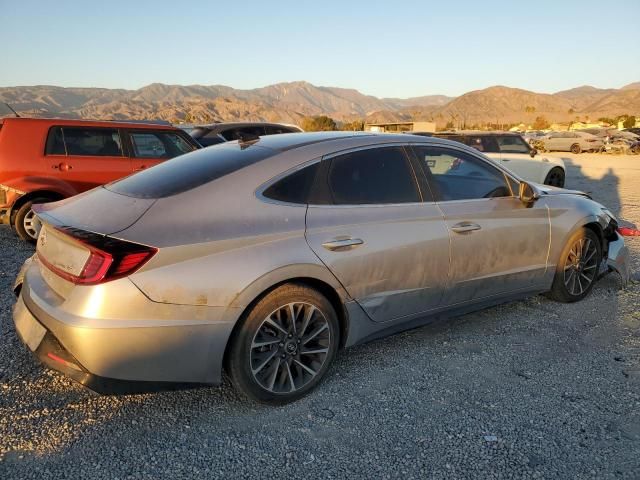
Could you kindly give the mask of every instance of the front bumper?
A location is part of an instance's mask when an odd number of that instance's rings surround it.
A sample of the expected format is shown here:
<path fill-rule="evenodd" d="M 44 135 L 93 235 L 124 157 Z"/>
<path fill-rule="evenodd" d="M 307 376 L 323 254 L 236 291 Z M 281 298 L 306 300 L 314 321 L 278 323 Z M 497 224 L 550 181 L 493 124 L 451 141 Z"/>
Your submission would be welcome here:
<path fill-rule="evenodd" d="M 123 304 L 96 310 L 97 295 L 93 292 L 94 311 L 99 313 L 94 316 L 80 316 L 71 311 L 75 300 L 63 299 L 49 288 L 41 275 L 39 261 L 30 261 L 20 274 L 24 283 L 15 285 L 19 295 L 13 314 L 16 330 L 23 343 L 46 365 L 65 374 L 82 384 L 101 393 L 150 391 L 188 384 L 220 384 L 224 351 L 234 323 L 223 319 L 225 309 L 210 308 L 151 303 L 127 278 L 124 289 L 132 289 L 129 294 L 121 290 L 122 297 L 107 297 L 109 304 Z M 129 318 L 107 318 L 112 308 L 131 313 Z M 141 308 L 147 311 L 146 319 L 140 320 Z"/>
<path fill-rule="evenodd" d="M 629 250 L 625 243 L 623 238 L 620 234 L 616 232 L 616 240 L 609 240 L 608 248 L 607 265 L 609 269 L 617 272 L 620 276 L 623 287 L 628 284 L 630 276 L 630 265 Z"/>

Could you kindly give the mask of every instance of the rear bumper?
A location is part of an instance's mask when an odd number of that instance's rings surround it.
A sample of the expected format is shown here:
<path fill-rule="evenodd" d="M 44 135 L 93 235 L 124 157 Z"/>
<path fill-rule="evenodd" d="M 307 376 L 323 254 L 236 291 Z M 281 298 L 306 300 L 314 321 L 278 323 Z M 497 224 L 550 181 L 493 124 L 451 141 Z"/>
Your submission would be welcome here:
<path fill-rule="evenodd" d="M 161 382 L 124 380 L 99 376 L 90 372 L 69 352 L 63 347 L 54 335 L 41 324 L 37 320 L 25 306 L 23 299 L 19 297 L 14 309 L 14 317 L 18 336 L 21 340 L 32 352 L 39 361 L 48 367 L 65 375 L 93 391 L 102 394 L 130 394 L 191 388 L 201 385 L 197 383 Z"/>
<path fill-rule="evenodd" d="M 133 286 L 143 303 L 120 305 L 124 312 L 132 311 L 131 318 L 107 319 L 74 315 L 65 310 L 66 302 L 50 290 L 40 275 L 38 261 L 33 261 L 26 269 L 22 285 L 17 286 L 20 292 L 13 314 L 16 331 L 23 342 L 44 364 L 101 393 L 150 391 L 175 387 L 170 384 L 220 384 L 224 351 L 234 323 L 220 319 L 193 321 L 193 307 L 165 304 L 159 305 L 147 299 Z M 151 317 L 161 309 L 160 319 L 139 321 L 134 315 L 146 301 L 154 304 L 148 309 Z M 201 314 L 223 316 L 223 309 L 210 310 Z M 114 297 L 106 300 L 117 303 L 124 299 Z"/>

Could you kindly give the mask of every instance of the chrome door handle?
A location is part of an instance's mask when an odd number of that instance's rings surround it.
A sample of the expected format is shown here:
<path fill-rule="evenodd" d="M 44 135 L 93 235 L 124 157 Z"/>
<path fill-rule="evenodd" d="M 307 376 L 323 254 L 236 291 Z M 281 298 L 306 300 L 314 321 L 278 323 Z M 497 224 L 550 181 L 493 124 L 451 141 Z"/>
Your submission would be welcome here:
<path fill-rule="evenodd" d="M 341 239 L 334 239 L 330 241 L 322 243 L 322 247 L 328 250 L 335 251 L 349 250 L 365 243 L 363 240 L 358 238 L 343 238 Z"/>
<path fill-rule="evenodd" d="M 477 224 L 468 222 L 461 222 L 451 227 L 451 230 L 457 233 L 464 233 L 479 230 L 481 229 L 481 226 Z"/>

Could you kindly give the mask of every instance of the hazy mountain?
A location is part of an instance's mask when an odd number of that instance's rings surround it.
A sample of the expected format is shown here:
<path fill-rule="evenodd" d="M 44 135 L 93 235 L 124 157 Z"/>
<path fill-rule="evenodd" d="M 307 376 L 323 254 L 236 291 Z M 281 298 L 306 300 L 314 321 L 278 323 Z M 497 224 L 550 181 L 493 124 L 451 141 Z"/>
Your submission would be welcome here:
<path fill-rule="evenodd" d="M 541 114 L 551 121 L 564 121 L 586 116 L 593 118 L 629 113 L 640 114 L 640 82 L 628 85 L 620 89 L 599 89 L 588 85 L 552 94 L 543 94 L 515 88 L 496 86 L 470 92 L 455 98 L 439 95 L 432 95 L 402 99 L 396 98 L 379 98 L 364 94 L 354 89 L 316 86 L 304 81 L 297 81 L 244 90 L 222 85 L 170 85 L 155 83 L 136 90 L 93 88 L 65 88 L 53 86 L 24 86 L 0 88 L 0 104 L 6 102 L 23 115 L 107 119 L 164 119 L 172 121 L 201 122 L 243 120 L 280 121 L 298 123 L 303 117 L 324 114 L 341 121 L 365 118 L 369 122 L 424 120 L 433 120 L 440 124 L 452 121 L 456 124 L 531 122 Z M 0 116 L 11 114 L 0 105 Z"/>
<path fill-rule="evenodd" d="M 640 89 L 640 82 L 635 82 L 624 86 L 620 89 L 625 90 L 633 90 Z"/>

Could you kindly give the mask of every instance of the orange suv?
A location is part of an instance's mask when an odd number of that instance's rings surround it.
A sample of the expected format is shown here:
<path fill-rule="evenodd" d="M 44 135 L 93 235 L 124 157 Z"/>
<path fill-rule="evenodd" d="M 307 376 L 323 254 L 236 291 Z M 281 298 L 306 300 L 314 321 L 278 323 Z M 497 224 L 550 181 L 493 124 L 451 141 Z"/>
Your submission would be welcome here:
<path fill-rule="evenodd" d="M 34 242 L 39 232 L 39 225 L 31 209 L 32 204 L 49 202 L 63 199 L 152 166 L 165 160 L 199 148 L 198 144 L 187 133 L 168 124 L 126 122 L 21 118 L 0 118 L 0 223 L 10 224 L 21 238 Z"/>

